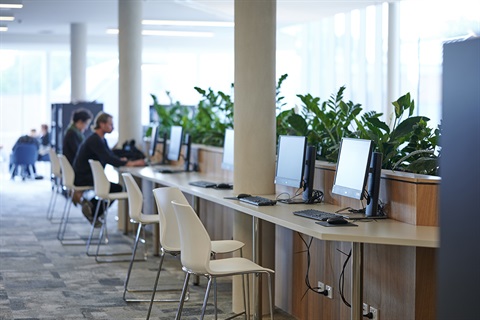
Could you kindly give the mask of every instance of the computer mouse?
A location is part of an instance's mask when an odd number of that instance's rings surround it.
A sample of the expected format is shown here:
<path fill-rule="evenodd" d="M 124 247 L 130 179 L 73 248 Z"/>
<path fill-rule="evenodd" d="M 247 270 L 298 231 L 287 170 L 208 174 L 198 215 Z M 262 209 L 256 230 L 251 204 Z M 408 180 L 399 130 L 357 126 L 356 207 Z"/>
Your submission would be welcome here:
<path fill-rule="evenodd" d="M 231 185 L 227 183 L 220 183 L 216 185 L 215 188 L 220 189 L 232 189 L 232 185 Z"/>
<path fill-rule="evenodd" d="M 252 196 L 250 194 L 242 193 L 238 194 L 237 197 L 238 199 L 248 197 Z"/>
<path fill-rule="evenodd" d="M 338 225 L 343 224 L 347 224 L 348 222 L 349 221 L 344 218 L 339 216 L 340 217 L 335 217 L 329 218 L 327 219 L 327 223 L 332 224 Z"/>

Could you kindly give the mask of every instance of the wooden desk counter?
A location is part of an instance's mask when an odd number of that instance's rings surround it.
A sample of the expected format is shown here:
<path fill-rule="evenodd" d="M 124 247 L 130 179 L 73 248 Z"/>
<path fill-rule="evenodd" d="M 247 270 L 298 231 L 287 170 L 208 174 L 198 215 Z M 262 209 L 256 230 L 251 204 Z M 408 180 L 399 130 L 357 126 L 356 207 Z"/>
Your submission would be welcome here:
<path fill-rule="evenodd" d="M 232 190 L 223 190 L 190 186 L 189 182 L 201 180 L 216 182 L 221 182 L 210 176 L 194 172 L 167 174 L 154 172 L 154 168 L 147 167 L 143 168 L 129 168 L 129 172 L 138 177 L 166 186 L 175 186 L 184 192 L 206 200 L 211 201 L 257 218 L 313 237 L 322 240 L 354 242 L 435 248 L 439 246 L 439 227 L 417 226 L 389 219 L 366 222 L 355 222 L 359 227 L 326 227 L 316 224 L 313 220 L 293 215 L 293 211 L 308 209 L 315 209 L 328 212 L 334 212 L 341 209 L 337 206 L 322 203 L 313 205 L 295 204 L 296 205 L 278 203 L 274 206 L 259 207 L 233 200 L 223 198 L 236 196 Z M 275 195 L 259 195 L 267 198 L 275 199 Z"/>

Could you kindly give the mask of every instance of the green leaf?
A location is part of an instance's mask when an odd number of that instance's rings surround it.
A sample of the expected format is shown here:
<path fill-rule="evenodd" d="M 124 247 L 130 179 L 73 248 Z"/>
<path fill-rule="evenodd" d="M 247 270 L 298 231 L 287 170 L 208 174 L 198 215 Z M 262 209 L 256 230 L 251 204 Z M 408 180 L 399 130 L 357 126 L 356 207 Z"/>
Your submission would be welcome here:
<path fill-rule="evenodd" d="M 431 120 L 429 118 L 421 116 L 416 116 L 418 117 L 412 117 L 408 118 L 403 121 L 391 132 L 390 137 L 391 140 L 396 140 L 409 136 L 412 132 L 415 125 L 422 120 L 427 121 Z"/>

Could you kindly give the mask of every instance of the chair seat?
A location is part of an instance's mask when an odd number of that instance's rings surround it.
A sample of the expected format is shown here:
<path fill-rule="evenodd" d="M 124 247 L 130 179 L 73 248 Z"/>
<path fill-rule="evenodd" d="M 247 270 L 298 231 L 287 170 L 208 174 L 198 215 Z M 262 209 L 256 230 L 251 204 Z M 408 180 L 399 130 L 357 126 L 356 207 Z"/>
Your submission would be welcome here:
<path fill-rule="evenodd" d="M 83 191 L 92 190 L 93 188 L 93 186 L 74 186 L 71 188 L 75 191 Z"/>
<path fill-rule="evenodd" d="M 128 199 L 128 195 L 127 192 L 115 192 L 113 193 L 109 193 L 107 198 L 106 196 L 104 199 L 107 199 L 112 201 L 117 200 L 123 200 Z"/>
<path fill-rule="evenodd" d="M 244 243 L 236 240 L 216 240 L 211 242 L 211 246 L 212 252 L 217 253 L 226 253 L 233 252 L 238 250 L 244 246 Z"/>
<path fill-rule="evenodd" d="M 209 266 L 210 270 L 210 274 L 214 276 L 226 276 L 230 275 L 250 273 L 259 272 L 267 272 L 274 273 L 274 271 L 270 269 L 262 267 L 252 261 L 248 259 L 242 258 L 226 258 L 228 259 L 211 260 Z"/>
<path fill-rule="evenodd" d="M 141 215 L 140 219 L 134 221 L 138 223 L 139 222 L 143 224 L 148 224 L 159 223 L 159 218 L 157 214 L 141 214 Z"/>

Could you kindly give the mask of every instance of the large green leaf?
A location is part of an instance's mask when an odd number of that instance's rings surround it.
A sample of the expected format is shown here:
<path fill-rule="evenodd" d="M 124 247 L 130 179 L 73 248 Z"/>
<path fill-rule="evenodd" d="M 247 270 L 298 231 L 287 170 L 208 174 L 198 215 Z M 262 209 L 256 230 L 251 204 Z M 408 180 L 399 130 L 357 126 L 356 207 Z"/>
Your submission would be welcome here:
<path fill-rule="evenodd" d="M 390 140 L 396 140 L 407 136 L 412 132 L 414 127 L 418 122 L 422 120 L 425 121 L 429 121 L 430 119 L 426 117 L 420 116 L 415 116 L 417 117 L 412 117 L 408 118 L 403 121 L 391 132 L 390 136 Z"/>

